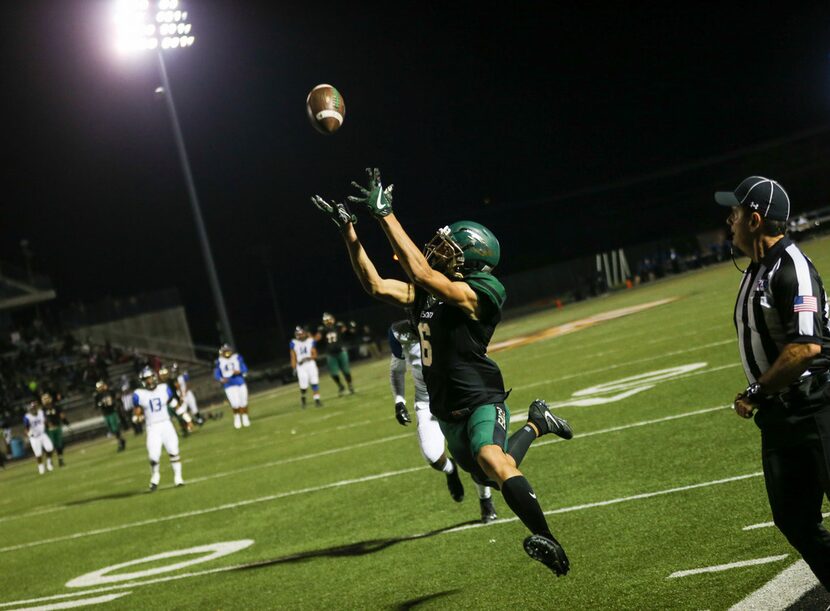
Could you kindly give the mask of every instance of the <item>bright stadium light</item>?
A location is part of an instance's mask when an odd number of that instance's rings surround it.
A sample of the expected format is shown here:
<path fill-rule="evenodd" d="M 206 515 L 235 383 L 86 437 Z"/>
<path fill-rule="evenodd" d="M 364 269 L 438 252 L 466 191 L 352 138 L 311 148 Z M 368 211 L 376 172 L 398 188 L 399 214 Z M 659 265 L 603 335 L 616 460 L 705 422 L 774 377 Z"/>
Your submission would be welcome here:
<path fill-rule="evenodd" d="M 162 86 L 155 89 L 156 95 L 165 99 L 173 128 L 177 148 L 208 274 L 225 342 L 234 344 L 234 340 L 200 207 L 181 130 L 163 55 L 170 50 L 193 46 L 195 40 L 187 11 L 183 9 L 179 0 L 116 0 L 113 13 L 117 49 L 124 53 L 133 53 L 154 50 L 157 57 Z"/>
<path fill-rule="evenodd" d="M 160 47 L 166 49 L 192 46 L 196 39 L 190 35 L 192 26 L 188 20 L 188 11 L 181 10 L 179 0 L 119 0 L 115 4 L 113 14 L 115 26 L 116 48 L 122 53 L 130 53 L 156 49 Z M 173 43 L 173 38 L 178 38 L 177 42 Z"/>

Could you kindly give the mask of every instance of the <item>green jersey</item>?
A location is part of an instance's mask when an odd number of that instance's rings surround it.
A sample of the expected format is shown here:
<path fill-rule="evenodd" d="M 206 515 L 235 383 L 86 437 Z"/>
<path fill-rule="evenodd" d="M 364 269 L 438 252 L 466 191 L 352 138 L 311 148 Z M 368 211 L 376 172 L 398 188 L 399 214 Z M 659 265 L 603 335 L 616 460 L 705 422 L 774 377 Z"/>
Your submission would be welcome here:
<path fill-rule="evenodd" d="M 49 406 L 44 408 L 45 417 L 46 417 L 47 428 L 56 428 L 61 426 L 66 422 L 66 418 L 61 407 L 56 402 L 52 402 Z"/>
<path fill-rule="evenodd" d="M 116 406 L 120 403 L 120 399 L 117 400 L 114 392 L 110 390 L 108 390 L 101 392 L 96 391 L 94 399 L 96 407 L 102 411 L 103 415 L 107 416 L 115 412 Z"/>
<path fill-rule="evenodd" d="M 481 314 L 479 321 L 471 319 L 459 308 L 443 302 L 421 290 L 417 291 L 414 312 L 421 343 L 422 370 L 430 399 L 430 410 L 437 418 L 447 421 L 456 420 L 465 417 L 464 410 L 470 410 L 483 405 L 505 401 L 506 396 L 502 375 L 497 364 L 486 356 L 487 347 L 497 325 L 501 319 L 501 309 L 505 300 L 504 288 L 498 280 L 488 273 L 476 272 L 463 279 L 478 295 Z"/>

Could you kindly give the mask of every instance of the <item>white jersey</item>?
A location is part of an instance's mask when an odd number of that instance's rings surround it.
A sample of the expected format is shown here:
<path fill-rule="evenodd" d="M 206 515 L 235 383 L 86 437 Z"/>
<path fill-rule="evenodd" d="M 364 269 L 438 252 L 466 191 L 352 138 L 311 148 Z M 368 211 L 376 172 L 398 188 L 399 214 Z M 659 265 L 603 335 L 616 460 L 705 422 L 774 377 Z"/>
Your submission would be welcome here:
<path fill-rule="evenodd" d="M 189 381 L 189 375 L 187 372 L 183 372 L 181 375 L 177 376 L 176 380 L 179 388 L 182 394 L 185 395 L 188 391 L 187 385 Z"/>
<path fill-rule="evenodd" d="M 173 397 L 173 393 L 169 386 L 165 383 L 159 383 L 153 390 L 142 388 L 136 389 L 133 395 L 133 406 L 142 408 L 144 412 L 145 422 L 148 427 L 158 423 L 170 421 L 170 416 L 167 408 L 168 404 Z"/>
<path fill-rule="evenodd" d="M 304 340 L 294 339 L 290 341 L 290 347 L 293 351 L 296 357 L 297 363 L 299 365 L 304 363 L 312 358 L 312 350 L 316 345 L 315 339 L 308 337 Z"/>
<path fill-rule="evenodd" d="M 407 321 L 401 321 L 392 325 L 390 329 L 391 338 L 397 341 L 401 348 L 401 357 L 395 355 L 395 351 L 393 350 L 391 369 L 391 377 L 393 392 L 396 396 L 396 402 L 402 401 L 404 396 L 403 375 L 396 375 L 396 369 L 400 371 L 400 364 L 402 360 L 412 376 L 415 388 L 415 402 L 429 402 L 429 397 L 422 370 L 421 349 L 418 335 Z"/>
<path fill-rule="evenodd" d="M 45 430 L 45 415 L 42 409 L 38 409 L 35 414 L 28 413 L 24 415 L 24 422 L 28 428 L 28 435 L 31 437 L 38 437 L 44 434 Z"/>

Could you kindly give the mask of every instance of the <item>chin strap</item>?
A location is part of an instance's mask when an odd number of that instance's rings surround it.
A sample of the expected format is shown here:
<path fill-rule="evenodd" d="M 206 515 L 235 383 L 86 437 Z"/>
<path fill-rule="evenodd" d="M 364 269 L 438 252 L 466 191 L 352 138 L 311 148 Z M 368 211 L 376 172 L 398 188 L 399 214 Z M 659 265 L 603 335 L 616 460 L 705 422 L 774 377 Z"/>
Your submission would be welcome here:
<path fill-rule="evenodd" d="M 747 269 L 741 269 L 738 265 L 735 256 L 734 246 L 730 243 L 730 253 L 733 264 L 738 271 L 741 272 L 742 275 L 746 273 Z"/>

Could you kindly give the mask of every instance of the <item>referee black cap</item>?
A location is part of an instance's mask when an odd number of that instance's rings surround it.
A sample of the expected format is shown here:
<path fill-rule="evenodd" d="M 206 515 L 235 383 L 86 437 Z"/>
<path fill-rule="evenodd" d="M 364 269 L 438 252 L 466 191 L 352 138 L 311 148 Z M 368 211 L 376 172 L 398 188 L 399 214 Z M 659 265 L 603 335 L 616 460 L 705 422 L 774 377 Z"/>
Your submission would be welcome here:
<path fill-rule="evenodd" d="M 731 207 L 742 205 L 756 211 L 763 217 L 771 220 L 784 221 L 788 219 L 790 211 L 790 198 L 782 186 L 774 180 L 759 176 L 750 176 L 741 182 L 734 191 L 717 191 L 714 196 L 717 203 L 724 206 Z"/>

